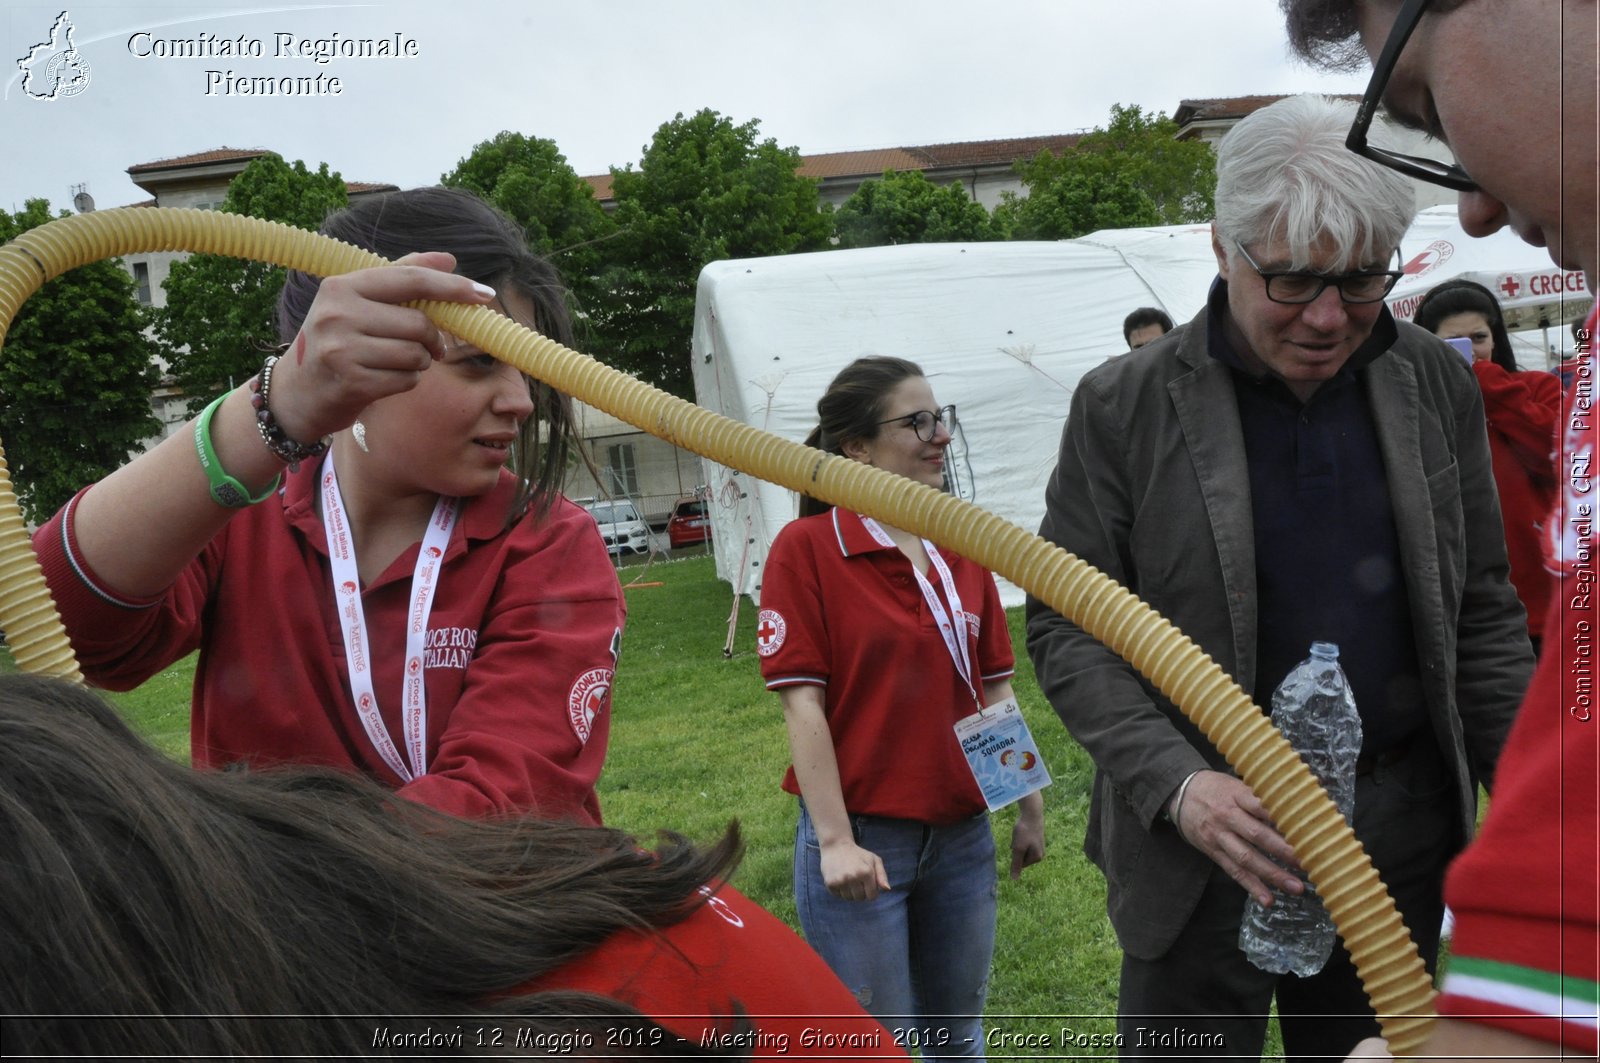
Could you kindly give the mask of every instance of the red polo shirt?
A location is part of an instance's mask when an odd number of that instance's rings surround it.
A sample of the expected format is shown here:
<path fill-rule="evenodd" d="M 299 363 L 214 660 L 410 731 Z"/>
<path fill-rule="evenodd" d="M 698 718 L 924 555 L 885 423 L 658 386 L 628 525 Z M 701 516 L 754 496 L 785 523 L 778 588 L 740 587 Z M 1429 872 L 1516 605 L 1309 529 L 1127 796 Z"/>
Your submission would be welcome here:
<path fill-rule="evenodd" d="M 1600 366 L 1591 347 L 1578 364 L 1559 425 L 1558 506 L 1547 518 L 1553 576 L 1540 661 L 1499 760 L 1493 797 L 1477 838 L 1450 867 L 1444 894 L 1457 918 L 1438 1008 L 1441 1015 L 1503 1028 L 1558 1045 L 1571 1055 L 1593 1056 L 1597 1048 L 1596 983 L 1600 981 L 1600 710 L 1594 671 L 1600 656 L 1600 592 L 1596 592 L 1596 452 L 1600 439 L 1595 412 Z M 1600 321 L 1599 306 L 1588 318 L 1589 344 Z"/>
<path fill-rule="evenodd" d="M 825 712 L 836 752 L 845 805 L 850 812 L 940 824 L 954 823 L 983 812 L 986 806 L 953 732 L 954 723 L 976 711 L 973 695 L 955 667 L 907 558 L 896 547 L 879 545 L 854 512 L 838 510 L 793 521 L 778 534 L 766 559 L 757 634 L 762 673 L 770 690 L 804 683 L 825 687 Z M 992 575 L 984 567 L 942 550 L 966 616 L 974 684 L 1009 678 L 1015 665 L 1006 619 Z M 950 608 L 936 571 L 927 576 L 946 611 Z M 789 793 L 801 793 L 791 765 L 782 785 Z"/>
<path fill-rule="evenodd" d="M 423 672 L 426 687 L 428 772 L 405 786 L 375 750 L 354 708 L 323 531 L 315 506 L 316 463 L 306 462 L 276 495 L 234 516 L 162 596 L 134 600 L 110 591 L 82 558 L 71 527 L 75 498 L 34 535 L 35 546 L 86 679 L 108 689 L 130 689 L 198 647 L 191 719 L 192 754 L 195 765 L 310 763 L 359 770 L 414 800 L 460 816 L 484 816 L 524 811 L 597 824 L 601 816 L 595 787 L 609 735 L 609 696 L 624 608 L 620 587 L 592 518 L 562 498 L 545 521 L 520 520 L 508 532 L 503 525 L 516 482 L 505 472 L 494 492 L 469 500 L 450 536 L 428 625 Z M 419 543 L 405 551 L 361 593 L 373 656 L 374 690 L 392 742 L 402 749 L 401 690 L 409 594 Z"/>
<path fill-rule="evenodd" d="M 629 1004 L 696 1046 L 742 1048 L 753 1058 L 789 1059 L 887 1057 L 906 1058 L 891 1034 L 865 1011 L 821 958 L 784 924 L 730 887 L 724 885 L 713 894 L 705 887 L 706 903 L 686 919 L 660 931 L 618 932 L 589 954 L 546 975 L 526 987 L 528 991 L 577 990 L 599 993 Z M 741 1034 L 732 1033 L 736 1009 L 744 1014 L 752 1028 Z"/>

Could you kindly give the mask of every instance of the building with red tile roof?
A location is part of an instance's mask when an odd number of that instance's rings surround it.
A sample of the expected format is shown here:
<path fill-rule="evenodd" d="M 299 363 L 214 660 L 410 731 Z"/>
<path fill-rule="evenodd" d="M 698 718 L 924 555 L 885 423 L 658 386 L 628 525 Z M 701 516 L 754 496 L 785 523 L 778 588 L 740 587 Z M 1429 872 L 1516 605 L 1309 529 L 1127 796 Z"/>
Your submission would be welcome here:
<path fill-rule="evenodd" d="M 838 207 L 866 181 L 882 177 L 887 172 L 921 171 L 929 180 L 939 184 L 961 183 L 971 197 L 989 210 L 998 204 L 1004 191 L 1021 192 L 1022 186 L 1015 169 L 1017 163 L 1030 160 L 1043 151 L 1062 152 L 1074 146 L 1083 134 L 1076 133 L 993 140 L 882 148 L 803 155 L 796 173 L 818 180 L 820 200 Z M 610 173 L 583 177 L 603 207 L 614 208 Z"/>
<path fill-rule="evenodd" d="M 139 207 L 153 206 L 216 209 L 224 201 L 230 183 L 253 161 L 271 152 L 263 148 L 234 148 L 225 146 L 187 155 L 137 164 L 126 169 L 131 180 L 153 198 L 129 205 Z M 164 284 L 173 263 L 189 256 L 183 252 L 152 252 L 123 256 L 123 263 L 135 280 L 137 298 L 143 305 L 158 307 L 166 305 Z M 159 437 L 146 443 L 147 448 L 187 421 L 185 397 L 165 380 L 152 396 L 152 409 L 163 426 Z M 346 181 L 347 196 L 353 198 L 396 189 L 394 184 Z"/>
<path fill-rule="evenodd" d="M 1234 124 L 1255 111 L 1285 98 L 1282 94 L 1218 98 L 1183 99 L 1171 117 L 1180 126 L 1176 138 L 1182 140 L 1200 139 L 1215 148 L 1216 144 Z M 1357 95 L 1342 95 L 1334 97 L 1358 103 L 1361 97 Z"/>

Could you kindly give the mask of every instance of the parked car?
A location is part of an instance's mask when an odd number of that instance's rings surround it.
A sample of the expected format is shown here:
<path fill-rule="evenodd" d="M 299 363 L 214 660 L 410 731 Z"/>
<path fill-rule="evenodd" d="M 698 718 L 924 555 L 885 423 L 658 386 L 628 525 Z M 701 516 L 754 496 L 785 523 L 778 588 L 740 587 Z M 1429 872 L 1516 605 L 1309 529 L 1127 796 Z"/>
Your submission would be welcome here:
<path fill-rule="evenodd" d="M 583 501 L 583 506 L 596 521 L 608 549 L 613 555 L 625 552 L 642 553 L 649 551 L 649 529 L 632 502 L 624 500 Z"/>
<path fill-rule="evenodd" d="M 698 498 L 684 498 L 675 503 L 667 524 L 669 541 L 672 548 L 702 543 L 709 538 L 710 528 L 706 501 Z"/>

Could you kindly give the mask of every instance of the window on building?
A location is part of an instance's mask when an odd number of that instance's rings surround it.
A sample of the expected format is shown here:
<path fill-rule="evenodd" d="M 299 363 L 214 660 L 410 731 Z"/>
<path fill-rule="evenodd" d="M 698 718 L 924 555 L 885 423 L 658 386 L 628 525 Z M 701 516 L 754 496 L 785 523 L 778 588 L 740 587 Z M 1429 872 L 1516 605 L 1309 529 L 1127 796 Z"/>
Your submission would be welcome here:
<path fill-rule="evenodd" d="M 607 486 L 613 494 L 637 495 L 639 490 L 633 444 L 628 443 L 607 446 L 607 464 L 610 482 Z"/>
<path fill-rule="evenodd" d="M 140 304 L 147 307 L 151 305 L 151 290 L 148 264 L 143 262 L 135 262 L 133 266 L 133 274 L 136 284 L 136 295 Z"/>

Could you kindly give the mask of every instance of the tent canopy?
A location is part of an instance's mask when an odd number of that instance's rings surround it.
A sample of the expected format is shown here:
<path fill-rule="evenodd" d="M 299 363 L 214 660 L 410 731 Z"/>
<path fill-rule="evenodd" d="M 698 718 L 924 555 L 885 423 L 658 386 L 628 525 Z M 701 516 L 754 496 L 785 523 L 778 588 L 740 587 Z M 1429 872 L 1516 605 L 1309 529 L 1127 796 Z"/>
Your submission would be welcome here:
<path fill-rule="evenodd" d="M 1072 390 L 1085 371 L 1125 351 L 1121 319 L 1136 306 L 1159 306 L 1180 323 L 1199 313 L 1217 270 L 1208 225 L 1101 231 L 1079 240 L 1045 243 L 922 244 L 718 262 L 707 266 L 699 278 L 692 355 L 697 401 L 707 408 L 798 442 L 816 425 L 815 403 L 835 374 L 852 359 L 870 354 L 903 356 L 923 366 L 939 403 L 957 405 L 966 453 L 953 455 L 963 496 L 1029 530 L 1037 529 Z M 1565 273 L 1507 231 L 1478 241 L 1460 231 L 1452 206 L 1424 210 L 1401 248 L 1407 275 L 1389 299 L 1397 315 L 1409 319 L 1421 294 L 1441 281 L 1464 274 L 1497 291 L 1520 321 L 1564 323 L 1589 305 L 1581 274 Z M 794 493 L 707 462 L 717 571 L 739 593 L 757 596 L 767 549 L 778 530 L 798 512 Z M 1006 605 L 1020 604 L 1021 591 L 1000 581 Z"/>

